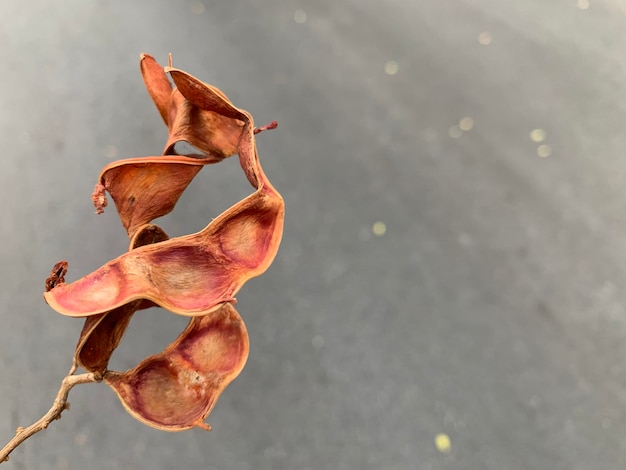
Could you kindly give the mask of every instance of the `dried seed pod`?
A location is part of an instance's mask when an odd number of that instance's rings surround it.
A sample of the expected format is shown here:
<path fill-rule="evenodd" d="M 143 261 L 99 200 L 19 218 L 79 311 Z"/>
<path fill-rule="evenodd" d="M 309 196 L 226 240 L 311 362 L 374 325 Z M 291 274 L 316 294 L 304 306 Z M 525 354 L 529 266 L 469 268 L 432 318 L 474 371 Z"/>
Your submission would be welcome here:
<path fill-rule="evenodd" d="M 210 430 L 210 426 L 204 422 L 222 392 L 238 375 L 243 368 L 248 357 L 249 343 L 247 332 L 243 321 L 233 306 L 227 303 L 218 310 L 202 317 L 194 317 L 180 336 L 161 353 L 147 358 L 133 369 L 123 373 L 106 371 L 104 381 L 114 389 L 124 406 L 131 415 L 145 424 L 164 431 L 182 431 L 196 426 Z"/>
<path fill-rule="evenodd" d="M 176 238 L 153 245 L 144 246 L 131 251 L 109 262 L 97 270 L 72 283 L 60 285 L 45 293 L 44 298 L 53 309 L 67 316 L 82 317 L 95 315 L 118 308 L 133 301 L 145 299 L 175 313 L 190 316 L 204 315 L 218 308 L 220 304 L 232 301 L 235 294 L 247 280 L 263 273 L 269 266 L 276 255 L 282 234 L 284 209 L 281 199 L 262 189 L 233 206 L 211 222 L 204 230 L 195 234 Z"/>
<path fill-rule="evenodd" d="M 220 91 L 204 83 L 186 72 L 170 67 L 164 69 L 170 74 L 179 92 L 188 100 L 200 109 L 213 111 L 227 117 L 240 120 L 244 125 L 238 145 L 238 151 L 241 165 L 252 186 L 259 189 L 265 178 L 258 179 L 263 174 L 258 161 L 254 137 L 254 123 L 250 114 L 233 106 Z M 270 181 L 265 181 L 268 185 Z"/>
<path fill-rule="evenodd" d="M 192 138 L 184 138 L 208 153 L 203 159 L 180 156 L 144 157 L 118 161 L 106 166 L 102 172 L 92 198 L 99 214 L 106 205 L 105 189 L 109 192 L 114 200 L 123 224 L 131 237 L 137 227 L 170 212 L 187 186 L 204 165 L 218 162 L 225 157 L 238 152 L 242 166 L 251 184 L 258 189 L 263 185 L 271 187 L 259 166 L 253 134 L 254 127 L 252 118 L 247 112 L 234 107 L 221 91 L 180 70 L 166 67 L 177 86 L 173 91 L 164 70 L 151 56 L 143 55 L 141 61 L 142 73 L 147 87 L 164 120 L 175 127 L 169 127 L 175 137 L 189 130 L 211 139 L 210 145 L 205 146 Z M 191 115 L 208 116 L 185 126 L 176 124 L 190 119 Z M 171 153 L 173 145 L 181 139 L 171 137 L 170 148 L 166 148 L 166 153 Z M 176 105 L 176 100 L 183 101 L 182 108 Z M 238 124 L 235 130 L 232 126 L 233 119 Z M 188 111 L 179 112 L 183 108 Z"/>
<path fill-rule="evenodd" d="M 180 156 L 161 157 L 142 157 L 117 161 L 104 167 L 93 195 L 93 199 L 98 213 L 102 213 L 102 209 L 106 204 L 104 190 L 108 191 L 115 203 L 120 219 L 131 238 L 138 227 L 166 214 L 172 210 L 182 193 L 203 166 L 217 160 L 210 158 L 202 159 Z"/>
<path fill-rule="evenodd" d="M 74 355 L 74 366 L 79 365 L 90 372 L 97 372 L 101 373 L 105 371 L 112 354 L 119 344 L 132 316 L 137 310 L 154 306 L 151 302 L 139 300 L 125 304 L 110 311 L 86 318 Z M 159 227 L 151 223 L 140 228 L 130 244 L 129 250 L 142 246 L 167 240 L 169 236 Z"/>
<path fill-rule="evenodd" d="M 138 229 L 130 240 L 129 251 L 144 246 L 162 242 L 167 240 L 170 238 L 162 228 L 155 224 L 145 224 Z"/>
<path fill-rule="evenodd" d="M 112 354 L 119 344 L 133 315 L 140 306 L 141 301 L 135 301 L 110 311 L 86 318 L 74 354 L 74 366 L 80 366 L 89 372 L 102 373 L 106 370 Z"/>
<path fill-rule="evenodd" d="M 169 130 L 169 136 L 164 151 L 165 155 L 175 154 L 174 146 L 179 142 L 186 141 L 208 155 L 220 158 L 224 158 L 236 153 L 243 123 L 235 117 L 229 116 L 216 110 L 207 108 L 199 108 L 196 103 L 181 94 L 177 89 L 173 89 L 163 68 L 155 60 L 152 56 L 142 54 L 140 61 L 141 72 L 147 89 Z M 205 84 L 216 95 L 220 96 L 224 101 L 228 102 L 226 96 L 218 89 Z"/>
<path fill-rule="evenodd" d="M 161 430 L 178 431 L 195 427 L 210 429 L 204 422 L 223 390 L 241 371 L 247 359 L 249 346 L 245 325 L 232 304 L 234 295 L 247 280 L 264 272 L 273 261 L 282 237 L 284 218 L 284 201 L 265 176 L 260 165 L 255 143 L 253 118 L 246 111 L 235 108 L 221 91 L 172 66 L 163 69 L 148 55 L 141 58 L 141 70 L 147 88 L 169 130 L 164 156 L 135 158 L 115 162 L 104 168 L 92 197 L 99 213 L 107 205 L 105 190 L 112 196 L 123 224 L 131 240 L 129 252 L 111 261 L 92 273 L 70 284 L 63 283 L 64 264 L 60 264 L 47 281 L 44 299 L 57 311 L 68 316 L 87 317 L 75 353 L 74 364 L 102 374 L 106 383 L 112 387 L 130 414 L 142 422 Z M 204 165 L 217 162 L 237 152 L 242 169 L 256 191 L 224 212 L 198 233 L 168 240 L 164 231 L 148 222 L 171 211 L 185 188 Z M 160 354 L 145 359 L 134 369 L 121 373 L 106 370 L 112 353 L 119 343 L 134 311 L 158 305 L 176 313 L 193 317 L 184 332 Z M 198 158 L 176 155 L 175 143 L 186 140 L 205 154 Z M 176 89 L 170 84 L 165 71 L 170 73 Z"/>
<path fill-rule="evenodd" d="M 240 118 L 245 124 L 237 147 L 242 168 L 257 192 L 236 204 L 214 220 L 201 232 L 160 243 L 158 247 L 145 246 L 116 258 L 92 273 L 71 284 L 64 284 L 43 295 L 49 305 L 60 313 L 70 316 L 93 316 L 141 299 L 151 301 L 175 313 L 192 316 L 204 315 L 218 308 L 221 303 L 232 301 L 235 294 L 247 280 L 263 273 L 274 259 L 282 236 L 285 203 L 264 174 L 259 162 L 253 133 L 254 127 L 252 118 L 247 112 L 237 109 L 219 92 L 188 74 L 177 69 L 167 68 L 183 96 L 202 110 L 208 110 L 232 118 Z M 150 193 L 155 199 L 159 199 L 157 188 L 163 183 L 155 179 Z M 124 182 L 118 194 L 128 194 L 123 187 L 132 185 L 134 181 L 121 178 Z M 167 169 L 178 163 L 163 160 L 162 166 Z M 159 162 L 146 162 L 146 165 L 160 166 Z M 130 168 L 131 164 L 118 166 L 123 169 Z"/>

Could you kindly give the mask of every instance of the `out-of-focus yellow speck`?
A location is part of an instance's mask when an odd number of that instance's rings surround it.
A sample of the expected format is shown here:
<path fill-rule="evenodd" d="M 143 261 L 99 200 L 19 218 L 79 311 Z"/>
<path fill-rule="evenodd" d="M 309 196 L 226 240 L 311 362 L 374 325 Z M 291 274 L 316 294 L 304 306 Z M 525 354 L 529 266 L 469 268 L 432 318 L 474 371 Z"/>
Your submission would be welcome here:
<path fill-rule="evenodd" d="M 587 10 L 589 8 L 590 4 L 588 0 L 578 0 L 577 4 L 579 9 L 583 10 Z"/>
<path fill-rule="evenodd" d="M 545 130 L 537 128 L 538 129 L 533 129 L 530 133 L 530 139 L 534 142 L 536 143 L 543 142 L 547 136 L 547 134 Z"/>
<path fill-rule="evenodd" d="M 205 12 L 205 6 L 201 1 L 197 1 L 192 4 L 192 11 L 194 15 L 201 15 Z"/>
<path fill-rule="evenodd" d="M 307 20 L 307 15 L 305 11 L 300 9 L 299 9 L 294 12 L 294 21 L 299 24 L 304 24 Z"/>
<path fill-rule="evenodd" d="M 457 125 L 454 125 L 449 128 L 448 133 L 449 136 L 454 139 L 457 139 L 461 137 L 463 133 L 462 129 Z"/>
<path fill-rule="evenodd" d="M 552 152 L 552 150 L 550 146 L 545 144 L 541 144 L 537 149 L 537 155 L 542 158 L 546 158 L 550 156 Z"/>
<path fill-rule="evenodd" d="M 77 446 L 82 446 L 86 443 L 87 439 L 87 437 L 86 435 L 82 433 L 79 433 L 75 435 L 74 441 Z"/>
<path fill-rule="evenodd" d="M 491 33 L 487 31 L 482 31 L 478 36 L 478 43 L 484 46 L 490 45 L 492 42 L 492 37 Z"/>
<path fill-rule="evenodd" d="M 459 122 L 459 128 L 463 131 L 469 131 L 473 128 L 474 124 L 474 120 L 470 117 L 463 117 Z"/>
<path fill-rule="evenodd" d="M 118 153 L 116 147 L 112 145 L 107 145 L 103 147 L 102 151 L 105 157 L 112 159 L 116 157 Z"/>
<path fill-rule="evenodd" d="M 447 434 L 443 433 L 439 433 L 435 438 L 435 444 L 439 452 L 444 453 L 446 454 L 450 452 L 451 448 L 451 443 L 450 438 Z"/>
<path fill-rule="evenodd" d="M 372 232 L 377 236 L 381 236 L 385 235 L 387 229 L 385 223 L 380 221 L 376 221 L 372 226 Z"/>
<path fill-rule="evenodd" d="M 399 66 L 398 62 L 394 60 L 389 60 L 385 65 L 384 69 L 386 74 L 389 75 L 393 75 L 397 74 L 399 70 Z"/>

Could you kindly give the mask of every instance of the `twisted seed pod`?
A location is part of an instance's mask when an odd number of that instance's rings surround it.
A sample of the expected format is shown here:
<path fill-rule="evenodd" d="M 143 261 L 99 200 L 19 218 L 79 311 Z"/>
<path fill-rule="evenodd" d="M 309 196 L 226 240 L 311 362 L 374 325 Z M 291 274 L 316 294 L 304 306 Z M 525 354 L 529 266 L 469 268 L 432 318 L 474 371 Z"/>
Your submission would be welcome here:
<path fill-rule="evenodd" d="M 145 424 L 164 431 L 181 431 L 197 426 L 210 431 L 210 426 L 204 422 L 222 392 L 244 367 L 249 351 L 249 342 L 245 325 L 234 307 L 227 303 L 218 310 L 205 316 L 192 318 L 186 329 L 162 353 L 146 358 L 135 368 L 123 373 L 107 371 L 103 379 L 117 394 L 123 405 L 132 416 Z"/>
<path fill-rule="evenodd" d="M 114 162 L 103 169 L 92 197 L 99 214 L 107 204 L 105 192 L 113 198 L 120 218 L 131 240 L 129 251 L 73 283 L 64 284 L 67 262 L 59 262 L 46 282 L 45 301 L 64 316 L 87 317 L 74 354 L 74 364 L 103 375 L 105 382 L 113 388 L 129 413 L 142 422 L 161 430 L 178 431 L 196 426 L 211 429 L 204 422 L 223 390 L 241 371 L 247 359 L 249 348 L 248 337 L 243 321 L 231 303 L 235 294 L 247 280 L 264 272 L 274 260 L 282 235 L 284 220 L 284 201 L 265 176 L 260 165 L 254 138 L 254 121 L 247 112 L 234 107 L 222 92 L 171 66 L 164 69 L 149 55 L 141 55 L 141 69 L 145 84 L 169 131 L 163 156 L 134 158 Z M 169 239 L 163 230 L 149 222 L 172 210 L 184 190 L 204 165 L 216 163 L 237 152 L 241 166 L 256 191 L 224 212 L 196 234 Z M 192 317 L 188 326 L 162 353 L 147 358 L 133 369 L 122 373 L 107 370 L 109 360 L 135 311 L 160 305 L 175 313 Z M 175 144 L 185 140 L 201 151 L 202 155 L 187 156 L 176 155 Z M 170 74 L 176 88 L 172 87 L 165 72 Z"/>
<path fill-rule="evenodd" d="M 98 213 L 102 213 L 106 204 L 105 189 L 109 192 L 114 201 L 122 223 L 131 239 L 138 228 L 161 216 L 171 212 L 182 193 L 204 165 L 213 162 L 209 159 L 199 159 L 181 156 L 160 157 L 141 157 L 114 162 L 104 167 L 102 171 L 92 197 Z"/>
<path fill-rule="evenodd" d="M 71 317 L 84 317 L 100 314 L 139 300 L 148 300 L 174 313 L 189 316 L 205 315 L 218 308 L 220 304 L 231 301 L 239 289 L 247 280 L 260 274 L 268 268 L 276 254 L 282 231 L 282 204 L 260 190 L 234 206 L 215 219 L 201 232 L 138 248 L 116 258 L 95 271 L 72 283 L 62 284 L 43 294 L 49 305 L 58 312 Z"/>
<path fill-rule="evenodd" d="M 186 141 L 206 154 L 220 159 L 235 154 L 243 125 L 236 114 L 228 115 L 222 111 L 226 108 L 206 107 L 201 107 L 172 87 L 163 68 L 158 64 L 152 56 L 143 53 L 140 60 L 140 66 L 143 78 L 147 89 L 169 130 L 169 135 L 163 154 L 168 155 L 173 154 L 176 143 Z M 210 90 L 211 95 L 219 97 L 221 101 L 229 104 L 228 108 L 233 108 L 228 99 L 220 90 L 207 84 L 203 84 L 204 90 Z"/>
<path fill-rule="evenodd" d="M 172 239 L 157 246 L 144 246 L 114 259 L 97 270 L 73 283 L 60 285 L 43 295 L 52 308 L 67 316 L 91 316 L 115 309 L 134 301 L 147 300 L 178 314 L 192 316 L 204 315 L 218 308 L 220 304 L 232 301 L 235 294 L 247 280 L 263 273 L 273 261 L 282 237 L 284 210 L 283 199 L 266 178 L 259 163 L 253 132 L 254 126 L 252 118 L 247 112 L 237 109 L 219 92 L 186 73 L 176 69 L 167 68 L 182 96 L 199 109 L 230 118 L 239 118 L 244 122 L 237 148 L 241 165 L 248 179 L 257 191 L 221 214 L 203 230 L 195 234 Z M 180 194 L 187 183 L 179 187 L 180 192 L 169 193 L 167 170 L 180 167 L 182 158 L 150 158 L 138 168 L 136 159 L 124 160 L 104 172 L 114 169 L 120 173 L 164 175 L 162 179 L 150 178 L 146 197 L 133 189 L 134 180 L 120 175 L 110 180 L 101 177 L 101 181 L 108 184 L 125 226 L 132 227 L 173 206 L 172 197 Z M 149 211 L 135 208 L 139 197 L 141 207 L 149 203 L 159 210 Z M 125 204 L 130 198 L 131 193 L 135 204 Z"/>
<path fill-rule="evenodd" d="M 149 307 L 154 304 L 139 300 L 100 314 L 86 318 L 74 353 L 74 366 L 78 365 L 91 372 L 104 373 L 107 367 L 112 354 L 119 344 L 134 313 L 139 309 Z M 131 241 L 129 250 L 142 246 L 167 240 L 168 236 L 161 228 L 155 225 L 149 224 L 142 227 Z"/>

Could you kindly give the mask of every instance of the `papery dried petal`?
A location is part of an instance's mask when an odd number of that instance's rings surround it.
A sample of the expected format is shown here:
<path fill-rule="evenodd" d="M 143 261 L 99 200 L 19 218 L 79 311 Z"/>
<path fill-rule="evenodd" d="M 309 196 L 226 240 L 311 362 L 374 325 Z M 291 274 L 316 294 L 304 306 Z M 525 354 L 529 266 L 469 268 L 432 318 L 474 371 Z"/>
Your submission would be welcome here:
<path fill-rule="evenodd" d="M 198 233 L 139 248 L 114 259 L 97 270 L 73 283 L 61 285 L 44 294 L 45 301 L 60 314 L 77 317 L 96 315 L 122 306 L 136 300 L 145 299 L 175 313 L 190 316 L 204 315 L 216 309 L 222 303 L 232 301 L 235 294 L 247 280 L 263 273 L 269 266 L 275 257 L 282 235 L 284 209 L 281 198 L 263 188 L 227 210 Z"/>
<path fill-rule="evenodd" d="M 138 300 L 126 304 L 110 311 L 86 318 L 74 355 L 74 364 L 79 365 L 90 372 L 97 372 L 101 373 L 105 371 L 113 351 L 117 348 L 135 311 L 153 306 L 151 302 Z M 129 250 L 142 246 L 168 240 L 168 236 L 161 228 L 155 225 L 149 224 L 140 228 L 130 244 Z"/>
<path fill-rule="evenodd" d="M 221 393 L 243 368 L 248 357 L 249 343 L 247 332 L 242 319 L 231 304 L 224 304 L 220 309 L 208 315 L 192 318 L 188 326 L 175 341 L 160 354 L 147 358 L 135 368 L 123 373 L 107 371 L 104 376 L 105 382 L 112 387 L 129 413 L 141 422 L 158 429 L 168 431 L 180 431 L 197 426 L 206 429 L 211 429 L 204 421 L 213 408 Z"/>

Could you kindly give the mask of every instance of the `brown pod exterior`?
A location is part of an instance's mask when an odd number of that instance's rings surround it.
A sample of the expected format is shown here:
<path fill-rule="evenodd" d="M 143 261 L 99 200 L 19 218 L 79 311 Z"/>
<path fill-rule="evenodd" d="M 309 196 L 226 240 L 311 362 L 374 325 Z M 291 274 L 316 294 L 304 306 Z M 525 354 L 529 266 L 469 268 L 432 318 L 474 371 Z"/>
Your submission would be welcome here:
<path fill-rule="evenodd" d="M 114 162 L 106 166 L 102 171 L 92 197 L 98 213 L 102 213 L 106 203 L 105 190 L 108 191 L 114 201 L 122 223 L 130 238 L 134 235 L 137 228 L 172 211 L 176 203 L 188 185 L 205 164 L 212 163 L 211 159 L 199 159 L 181 156 L 171 157 L 143 157 L 123 160 Z"/>
<path fill-rule="evenodd" d="M 112 354 L 119 344 L 132 317 L 136 310 L 149 307 L 153 305 L 140 300 L 131 302 L 113 310 L 86 318 L 75 351 L 74 364 L 79 365 L 90 372 L 104 373 L 107 367 Z M 169 236 L 159 227 L 152 224 L 142 226 L 131 241 L 129 250 L 142 246 L 167 240 Z"/>
<path fill-rule="evenodd" d="M 235 108 L 221 91 L 172 66 L 163 69 L 151 56 L 142 55 L 141 70 L 147 88 L 169 130 L 164 156 L 132 158 L 115 162 L 104 168 L 92 197 L 99 213 L 107 205 L 105 191 L 109 192 L 131 240 L 130 251 L 71 284 L 64 284 L 65 262 L 60 262 L 46 282 L 45 300 L 56 310 L 66 315 L 87 318 L 76 349 L 74 363 L 104 375 L 105 380 L 116 392 L 129 413 L 146 424 L 167 431 L 181 431 L 195 426 L 210 429 L 204 422 L 225 387 L 239 374 L 247 360 L 249 345 L 244 323 L 231 303 L 235 294 L 247 280 L 264 272 L 274 260 L 282 236 L 284 217 L 284 202 L 264 174 L 259 162 L 255 143 L 253 118 L 246 111 Z M 171 211 L 187 186 L 204 165 L 218 162 L 237 152 L 241 166 L 256 192 L 228 209 L 198 233 L 169 240 L 162 230 L 145 224 Z M 134 311 L 157 305 L 192 318 L 183 333 L 160 354 L 147 358 L 135 368 L 123 373 L 106 370 L 111 354 L 119 343 Z M 186 140 L 204 155 L 185 156 L 176 155 L 175 143 Z M 168 80 L 166 71 L 170 73 L 176 88 Z"/>
<path fill-rule="evenodd" d="M 247 280 L 263 273 L 273 261 L 282 237 L 284 218 L 284 201 L 265 176 L 259 162 L 253 132 L 253 120 L 249 114 L 234 107 L 221 93 L 186 73 L 175 69 L 168 69 L 181 94 L 200 109 L 211 110 L 231 118 L 236 118 L 245 123 L 238 145 L 240 163 L 249 180 L 257 191 L 223 213 L 199 233 L 175 238 L 154 247 L 146 246 L 122 255 L 73 283 L 60 285 L 43 295 L 49 305 L 60 313 L 70 316 L 93 316 L 143 298 L 177 314 L 192 316 L 204 315 L 218 308 L 221 303 L 232 301 L 235 294 Z M 168 168 L 176 164 L 164 160 L 163 167 Z M 146 162 L 146 165 L 160 165 L 155 162 Z M 153 191 L 154 197 L 158 199 L 158 191 Z M 122 170 L 131 165 L 119 165 Z"/>
<path fill-rule="evenodd" d="M 140 60 L 140 66 L 145 85 L 156 106 L 169 130 L 169 136 L 164 151 L 165 156 L 174 154 L 176 142 L 186 141 L 206 154 L 222 159 L 237 153 L 237 147 L 243 123 L 235 118 L 227 116 L 212 108 L 201 108 L 193 101 L 182 95 L 178 89 L 173 89 L 162 66 L 158 64 L 152 56 L 143 53 Z M 214 95 L 218 95 L 226 102 L 230 103 L 224 94 L 217 88 L 204 84 Z"/>
<path fill-rule="evenodd" d="M 72 283 L 61 284 L 44 294 L 44 298 L 53 309 L 67 316 L 82 317 L 100 314 L 139 300 L 147 300 L 180 315 L 195 316 L 207 314 L 219 307 L 220 303 L 229 302 L 247 280 L 264 272 L 274 259 L 282 236 L 283 220 L 283 210 L 282 201 L 266 194 L 265 190 L 259 190 L 220 215 L 203 230 L 195 234 L 171 239 L 155 245 L 149 245 L 135 249 L 107 263 L 95 271 Z"/>
<path fill-rule="evenodd" d="M 243 368 L 248 357 L 249 347 L 248 335 L 243 321 L 233 306 L 227 303 L 218 310 L 202 317 L 194 317 L 178 338 L 161 353 L 144 359 L 137 367 L 123 373 L 107 371 L 103 379 L 117 394 L 123 405 L 132 416 L 145 424 L 164 431 L 180 431 L 196 427 L 211 430 L 204 421 L 211 411 L 220 395 L 230 382 L 235 379 Z"/>

